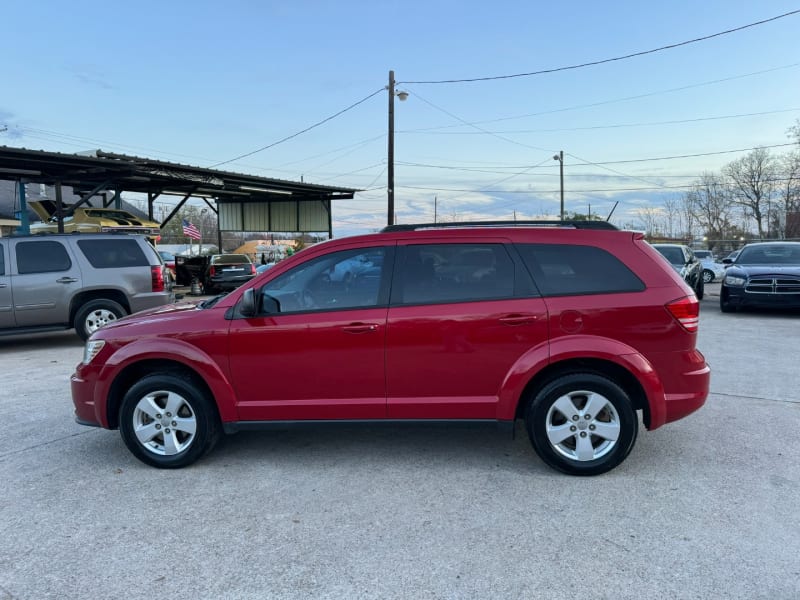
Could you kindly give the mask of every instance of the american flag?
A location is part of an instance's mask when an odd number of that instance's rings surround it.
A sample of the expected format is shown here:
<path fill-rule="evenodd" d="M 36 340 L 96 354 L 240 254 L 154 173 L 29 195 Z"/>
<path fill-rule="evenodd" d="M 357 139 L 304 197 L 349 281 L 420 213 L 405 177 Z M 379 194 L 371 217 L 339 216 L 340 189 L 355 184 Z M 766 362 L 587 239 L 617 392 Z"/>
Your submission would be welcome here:
<path fill-rule="evenodd" d="M 183 218 L 182 224 L 183 230 L 183 234 L 188 237 L 192 239 L 197 240 L 201 239 L 201 234 L 197 227 L 187 220 Z"/>

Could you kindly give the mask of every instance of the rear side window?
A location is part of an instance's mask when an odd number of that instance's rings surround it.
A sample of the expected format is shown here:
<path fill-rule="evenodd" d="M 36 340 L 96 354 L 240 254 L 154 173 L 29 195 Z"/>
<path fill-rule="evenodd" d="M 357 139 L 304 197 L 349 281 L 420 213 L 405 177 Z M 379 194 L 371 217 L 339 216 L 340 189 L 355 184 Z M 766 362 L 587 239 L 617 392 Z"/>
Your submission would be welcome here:
<path fill-rule="evenodd" d="M 5 250 L 4 246 L 0 243 L 0 275 L 5 275 L 5 263 L 4 254 Z"/>
<path fill-rule="evenodd" d="M 517 247 L 536 284 L 543 296 L 575 295 L 635 292 L 645 290 L 645 285 L 627 266 L 607 251 L 593 246 L 529 244 L 519 244 Z"/>
<path fill-rule="evenodd" d="M 77 242 L 80 249 L 92 266 L 100 269 L 149 266 L 149 262 L 141 248 L 135 239 L 119 238 L 121 239 L 84 239 Z"/>
<path fill-rule="evenodd" d="M 405 247 L 404 259 L 399 266 L 398 280 L 400 285 L 398 302 L 402 304 L 424 304 L 462 302 L 509 298 L 514 297 L 515 283 L 514 264 L 503 244 L 450 244 L 410 245 Z"/>
<path fill-rule="evenodd" d="M 30 241 L 28 242 L 20 242 L 16 245 L 17 263 L 17 270 L 19 274 L 28 274 L 66 271 L 70 269 L 72 265 L 69 255 L 61 243 L 54 241 Z"/>

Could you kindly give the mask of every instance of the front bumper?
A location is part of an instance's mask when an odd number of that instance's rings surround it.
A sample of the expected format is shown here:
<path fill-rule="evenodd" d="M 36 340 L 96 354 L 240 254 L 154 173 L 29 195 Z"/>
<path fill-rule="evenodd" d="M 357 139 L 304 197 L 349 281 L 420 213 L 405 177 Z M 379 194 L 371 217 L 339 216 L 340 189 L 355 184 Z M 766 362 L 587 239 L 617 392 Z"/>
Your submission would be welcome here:
<path fill-rule="evenodd" d="M 796 293 L 782 293 L 748 292 L 746 287 L 732 287 L 726 286 L 720 291 L 723 296 L 731 306 L 740 307 L 765 307 L 784 308 L 800 308 L 800 294 Z"/>
<path fill-rule="evenodd" d="M 98 416 L 93 395 L 94 385 L 88 381 L 82 372 L 87 367 L 80 363 L 70 378 L 71 394 L 75 410 L 75 418 L 76 422 L 82 425 L 97 427 L 106 427 Z"/>

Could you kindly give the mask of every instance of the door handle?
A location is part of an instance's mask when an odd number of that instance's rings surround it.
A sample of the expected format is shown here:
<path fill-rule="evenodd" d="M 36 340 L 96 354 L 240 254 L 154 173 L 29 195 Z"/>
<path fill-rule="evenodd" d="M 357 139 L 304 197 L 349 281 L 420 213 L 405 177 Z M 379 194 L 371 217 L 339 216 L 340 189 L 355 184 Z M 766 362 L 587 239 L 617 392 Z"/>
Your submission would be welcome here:
<path fill-rule="evenodd" d="M 538 319 L 538 315 L 528 314 L 513 314 L 499 318 L 500 322 L 507 325 L 521 325 L 530 324 L 534 322 Z"/>
<path fill-rule="evenodd" d="M 372 332 L 376 331 L 378 329 L 378 325 L 374 324 L 364 323 L 354 323 L 343 327 L 343 331 L 350 333 L 356 334 Z"/>
<path fill-rule="evenodd" d="M 8 286 L 4 283 L 0 283 L 0 288 L 5 288 Z"/>
<path fill-rule="evenodd" d="M 67 277 L 63 277 L 56 280 L 59 283 L 65 283 L 63 284 L 77 282 L 78 280 L 77 278 Z"/>

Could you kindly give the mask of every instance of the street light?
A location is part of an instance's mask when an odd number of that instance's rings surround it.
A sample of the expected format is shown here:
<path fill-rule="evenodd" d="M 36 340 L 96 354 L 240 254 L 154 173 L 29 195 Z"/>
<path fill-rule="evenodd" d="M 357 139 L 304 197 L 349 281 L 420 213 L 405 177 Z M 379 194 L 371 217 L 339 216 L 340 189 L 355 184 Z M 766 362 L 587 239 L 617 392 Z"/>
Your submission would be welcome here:
<path fill-rule="evenodd" d="M 564 187 L 563 154 L 563 150 L 558 154 L 553 156 L 553 159 L 559 161 L 560 165 L 560 220 L 563 221 L 564 219 Z"/>
<path fill-rule="evenodd" d="M 394 97 L 397 96 L 401 101 L 405 101 L 408 97 L 408 93 L 404 91 L 396 92 L 395 87 L 394 70 L 389 70 L 389 82 L 387 87 L 389 99 L 388 104 L 388 155 L 387 160 L 388 164 L 387 168 L 388 174 L 387 188 L 388 212 L 387 225 L 394 225 Z"/>

